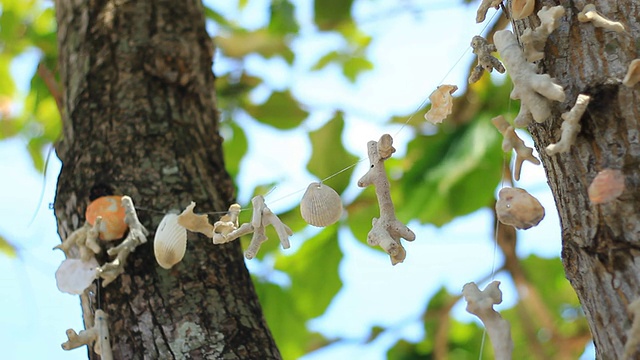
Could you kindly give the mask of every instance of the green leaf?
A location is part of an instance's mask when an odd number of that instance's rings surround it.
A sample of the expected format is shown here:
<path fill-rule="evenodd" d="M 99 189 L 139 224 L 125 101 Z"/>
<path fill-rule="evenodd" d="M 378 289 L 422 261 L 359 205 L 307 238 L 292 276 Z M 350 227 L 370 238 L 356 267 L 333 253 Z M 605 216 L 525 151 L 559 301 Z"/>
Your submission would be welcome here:
<path fill-rule="evenodd" d="M 353 83 L 356 81 L 357 77 L 361 72 L 373 69 L 373 65 L 370 61 L 363 57 L 351 57 L 345 61 L 343 65 L 343 73 L 347 79 L 348 79 Z"/>
<path fill-rule="evenodd" d="M 309 319 L 322 315 L 334 297 L 343 285 L 337 270 L 343 255 L 338 244 L 337 234 L 338 226 L 334 225 L 324 229 L 315 236 L 307 240 L 295 254 L 289 256 L 281 255 L 276 259 L 275 268 L 286 272 L 291 280 L 291 296 L 296 299 L 296 306 L 300 314 Z"/>
<path fill-rule="evenodd" d="M 288 90 L 282 92 L 274 91 L 264 104 L 256 105 L 248 105 L 245 110 L 255 119 L 261 122 L 272 126 L 279 129 L 292 129 L 298 126 L 305 120 L 308 115 L 307 111 L 303 110 L 297 100 L 296 101 Z"/>
<path fill-rule="evenodd" d="M 379 207 L 373 186 L 369 186 L 350 204 L 347 206 L 348 220 L 348 224 L 351 231 L 355 238 L 367 245 L 367 236 L 372 227 L 372 219 L 375 217 L 380 217 Z M 372 248 L 383 251 L 381 247 L 376 246 Z"/>
<path fill-rule="evenodd" d="M 335 62 L 339 63 L 340 62 L 341 54 L 336 51 L 331 51 L 320 58 L 316 64 L 310 69 L 314 71 L 320 70 L 324 68 L 330 64 L 330 63 Z"/>
<path fill-rule="evenodd" d="M 17 256 L 17 250 L 12 244 L 7 241 L 4 237 L 0 236 L 0 253 L 2 253 L 10 258 L 16 258 Z"/>
<path fill-rule="evenodd" d="M 234 179 L 235 179 L 240 169 L 241 161 L 245 155 L 248 149 L 248 140 L 242 128 L 232 121 L 228 121 L 221 124 L 224 126 L 223 133 L 226 135 L 223 144 L 223 148 L 225 164 L 225 168 Z"/>
<path fill-rule="evenodd" d="M 320 30 L 326 31 L 336 28 L 344 22 L 351 21 L 351 9 L 353 4 L 353 0 L 314 0 L 314 21 Z"/>
<path fill-rule="evenodd" d="M 488 116 L 484 116 L 468 124 L 459 127 L 450 132 L 443 128 L 435 135 L 418 137 L 409 144 L 405 164 L 407 170 L 401 181 L 401 190 L 394 191 L 394 196 L 403 206 L 398 208 L 399 218 L 414 218 L 440 226 L 450 221 L 455 217 L 467 214 L 490 204 L 494 198 L 494 191 L 501 177 L 503 158 L 501 147 L 501 136 L 491 123 Z"/>
<path fill-rule="evenodd" d="M 271 17 L 268 28 L 271 33 L 282 35 L 297 33 L 300 30 L 295 16 L 295 7 L 289 0 L 272 0 L 270 8 Z"/>
<path fill-rule="evenodd" d="M 344 125 L 343 113 L 337 112 L 332 119 L 327 122 L 323 127 L 309 134 L 312 146 L 312 155 L 307 165 L 307 169 L 314 175 L 321 179 L 328 177 L 356 163 L 358 158 L 347 151 L 342 144 L 341 138 Z M 328 185 L 341 194 L 348 185 L 354 168 L 352 168 L 328 180 Z"/>

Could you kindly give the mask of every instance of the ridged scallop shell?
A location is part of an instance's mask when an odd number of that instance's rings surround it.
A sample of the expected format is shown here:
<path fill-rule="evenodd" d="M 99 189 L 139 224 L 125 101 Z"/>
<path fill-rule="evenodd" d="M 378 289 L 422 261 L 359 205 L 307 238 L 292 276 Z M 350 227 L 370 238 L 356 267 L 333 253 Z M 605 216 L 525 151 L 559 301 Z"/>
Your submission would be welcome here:
<path fill-rule="evenodd" d="M 98 216 L 102 216 L 102 221 L 99 227 L 99 239 L 106 241 L 121 239 L 124 235 L 128 228 L 124 220 L 125 218 L 125 210 L 121 203 L 122 196 L 104 196 L 96 199 L 89 204 L 85 213 L 85 218 L 90 225 L 94 224 L 95 220 Z"/>
<path fill-rule="evenodd" d="M 625 188 L 625 179 L 623 174 L 620 170 L 606 169 L 599 172 L 590 185 L 588 189 L 588 194 L 590 201 L 594 204 L 600 204 L 609 202 L 619 197 L 623 192 Z"/>
<path fill-rule="evenodd" d="M 186 228 L 178 224 L 178 214 L 166 214 L 159 224 L 154 237 L 154 254 L 159 265 L 165 269 L 169 269 L 182 260 L 186 252 L 187 234 Z"/>
<path fill-rule="evenodd" d="M 300 205 L 300 209 L 302 217 L 308 224 L 319 227 L 328 226 L 336 222 L 340 219 L 342 212 L 342 203 L 339 194 L 332 188 L 321 183 L 314 182 L 310 184 L 302 198 Z"/>
<path fill-rule="evenodd" d="M 544 217 L 545 213 L 544 209 L 538 200 L 523 189 L 506 187 L 499 191 L 499 198 L 495 206 L 498 219 L 502 224 L 514 226 L 518 229 L 527 229 L 537 225 Z"/>

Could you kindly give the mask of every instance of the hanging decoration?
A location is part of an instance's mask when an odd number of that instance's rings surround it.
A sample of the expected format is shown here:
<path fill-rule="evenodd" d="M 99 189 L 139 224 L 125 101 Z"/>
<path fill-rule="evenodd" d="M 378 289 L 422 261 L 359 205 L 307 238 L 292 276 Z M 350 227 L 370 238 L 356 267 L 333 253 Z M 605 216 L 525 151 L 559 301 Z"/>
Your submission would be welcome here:
<path fill-rule="evenodd" d="M 593 180 L 588 189 L 588 195 L 592 204 L 602 204 L 610 202 L 619 197 L 625 191 L 625 181 L 624 174 L 619 170 L 609 169 L 605 169 L 600 171 Z"/>
<path fill-rule="evenodd" d="M 535 5 L 535 0 L 511 0 L 511 18 L 514 20 L 520 20 L 530 16 L 533 12 Z"/>
<path fill-rule="evenodd" d="M 472 52 L 477 55 L 477 63 L 468 79 L 468 83 L 471 84 L 477 82 L 481 78 L 485 71 L 491 73 L 493 69 L 500 73 L 504 73 L 506 70 L 499 60 L 490 53 L 497 52 L 495 45 L 491 44 L 482 36 L 473 36 L 471 44 L 473 50 Z"/>
<path fill-rule="evenodd" d="M 553 7 L 543 6 L 542 8 L 537 14 L 540 20 L 540 25 L 533 30 L 526 28 L 520 38 L 524 48 L 524 53 L 527 61 L 532 62 L 540 60 L 544 58 L 544 50 L 546 42 L 550 34 L 560 26 L 560 19 L 565 13 L 565 8 L 559 5 Z"/>
<path fill-rule="evenodd" d="M 485 20 L 487 11 L 491 8 L 499 9 L 502 4 L 502 0 L 482 0 L 477 11 L 476 18 L 476 23 L 481 23 Z"/>
<path fill-rule="evenodd" d="M 467 303 L 466 311 L 478 317 L 484 325 L 493 345 L 494 351 L 495 360 L 511 360 L 513 351 L 513 343 L 510 330 L 510 325 L 498 312 L 493 309 L 493 305 L 502 304 L 502 291 L 499 289 L 500 281 L 492 281 L 482 292 L 474 282 L 465 284 L 462 291 L 462 295 Z"/>
<path fill-rule="evenodd" d="M 519 188 L 503 187 L 499 193 L 499 198 L 495 206 L 496 213 L 499 221 L 504 224 L 513 226 L 518 229 L 523 229 L 525 230 L 537 225 L 544 217 L 545 213 L 544 209 L 538 200 L 523 189 Z"/>
<path fill-rule="evenodd" d="M 455 85 L 440 85 L 429 97 L 431 104 L 431 108 L 424 116 L 426 120 L 433 124 L 441 123 L 446 117 L 452 113 L 453 101 L 452 94 L 459 88 Z"/>
<path fill-rule="evenodd" d="M 125 218 L 125 210 L 121 203 L 121 196 L 102 196 L 92 201 L 87 207 L 85 214 L 85 219 L 90 225 L 94 225 L 95 220 L 100 217 L 102 221 L 99 227 L 99 236 L 101 240 L 110 241 L 122 239 L 128 228 L 124 220 Z"/>
<path fill-rule="evenodd" d="M 113 358 L 108 327 L 108 319 L 103 310 L 99 309 L 95 311 L 94 319 L 94 323 L 92 327 L 77 333 L 72 329 L 68 329 L 66 332 L 68 340 L 60 346 L 65 350 L 71 350 L 79 347 L 85 345 L 89 346 L 93 345 L 93 351 L 97 354 L 101 356 L 101 360 L 112 360 Z"/>
<path fill-rule="evenodd" d="M 586 4 L 580 12 L 579 12 L 577 17 L 579 21 L 584 23 L 591 22 L 593 26 L 613 31 L 619 33 L 625 32 L 625 28 L 622 23 L 613 21 L 605 17 L 597 11 L 594 4 Z"/>
<path fill-rule="evenodd" d="M 372 220 L 373 229 L 368 233 L 367 240 L 368 244 L 372 246 L 379 246 L 390 255 L 392 265 L 403 262 L 406 256 L 406 252 L 400 241 L 401 238 L 411 241 L 415 240 L 415 234 L 405 225 L 397 220 L 393 203 L 390 194 L 390 185 L 386 173 L 384 165 L 384 161 L 391 157 L 395 150 L 392 145 L 393 141 L 392 137 L 388 134 L 383 134 L 379 141 L 369 141 L 367 145 L 368 147 L 368 156 L 370 163 L 370 169 L 358 182 L 358 187 L 366 187 L 370 185 L 374 185 L 377 198 L 380 210 L 380 217 Z"/>
<path fill-rule="evenodd" d="M 220 220 L 214 223 L 213 236 L 212 240 L 214 244 L 222 244 L 228 242 L 227 237 L 230 233 L 238 229 L 239 225 L 238 222 L 238 218 L 241 211 L 241 206 L 238 204 L 232 204 L 229 208 L 228 213 L 220 218 Z"/>
<path fill-rule="evenodd" d="M 574 143 L 581 128 L 580 121 L 591 99 L 589 95 L 580 94 L 577 98 L 575 105 L 570 111 L 562 114 L 561 116 L 563 120 L 561 127 L 562 134 L 561 135 L 561 139 L 558 143 L 547 145 L 546 150 L 547 154 L 552 155 L 568 152 L 570 148 Z"/>
<path fill-rule="evenodd" d="M 531 147 L 527 147 L 522 139 L 520 139 L 513 128 L 501 115 L 492 119 L 494 125 L 504 137 L 502 144 L 502 151 L 509 152 L 515 149 L 516 155 L 514 174 L 514 178 L 518 180 L 520 179 L 522 163 L 527 160 L 536 165 L 540 165 L 540 161 L 533 155 L 533 150 Z"/>
<path fill-rule="evenodd" d="M 155 233 L 154 242 L 154 255 L 159 265 L 165 269 L 169 269 L 182 260 L 186 252 L 187 238 L 187 229 L 179 223 L 179 215 L 171 213 L 165 215 L 161 221 Z M 187 209 L 192 210 L 193 206 Z M 195 203 L 190 203 L 195 206 Z"/>
<path fill-rule="evenodd" d="M 179 225 L 192 232 L 200 233 L 210 238 L 212 238 L 214 231 L 214 226 L 211 225 L 208 220 L 208 215 L 204 214 L 195 214 L 193 211 L 196 205 L 196 203 L 192 201 L 185 209 L 181 214 L 177 216 L 177 222 Z"/>
<path fill-rule="evenodd" d="M 340 219 L 342 212 L 342 202 L 338 193 L 330 187 L 322 183 L 314 182 L 309 185 L 302 198 L 300 205 L 301 217 L 309 224 L 318 227 L 324 227 L 335 223 Z"/>
<path fill-rule="evenodd" d="M 640 59 L 633 59 L 630 63 L 626 74 L 622 82 L 626 87 L 633 88 L 640 80 Z"/>

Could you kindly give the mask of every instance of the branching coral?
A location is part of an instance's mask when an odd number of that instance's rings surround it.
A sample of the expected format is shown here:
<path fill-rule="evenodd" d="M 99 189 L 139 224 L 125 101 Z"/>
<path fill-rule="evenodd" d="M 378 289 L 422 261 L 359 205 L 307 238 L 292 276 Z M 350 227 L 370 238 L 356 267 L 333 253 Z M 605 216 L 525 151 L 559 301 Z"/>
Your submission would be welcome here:
<path fill-rule="evenodd" d="M 544 49 L 547 39 L 552 32 L 560 26 L 560 19 L 565 13 L 565 8 L 559 5 L 550 8 L 547 6 L 543 6 L 541 10 L 537 13 L 541 23 L 535 30 L 527 29 L 522 34 L 521 39 L 524 49 L 524 53 L 527 60 L 531 62 L 543 59 L 544 57 Z"/>
<path fill-rule="evenodd" d="M 476 22 L 477 23 L 481 23 L 485 20 L 487 11 L 491 8 L 499 9 L 502 3 L 502 0 L 482 0 L 477 11 Z"/>
<path fill-rule="evenodd" d="M 587 4 L 578 15 L 578 20 L 581 22 L 591 22 L 594 26 L 609 30 L 614 31 L 618 33 L 625 32 L 625 28 L 622 23 L 613 21 L 605 17 L 597 11 L 594 4 Z"/>
<path fill-rule="evenodd" d="M 448 115 L 452 113 L 453 101 L 452 94 L 459 88 L 455 85 L 440 85 L 429 97 L 431 104 L 431 109 L 424 115 L 425 119 L 433 124 L 441 123 Z"/>
<path fill-rule="evenodd" d="M 627 310 L 631 314 L 632 322 L 631 328 L 627 331 L 627 340 L 624 349 L 623 360 L 630 360 L 638 358 L 638 347 L 640 344 L 640 298 L 638 298 L 628 305 Z"/>
<path fill-rule="evenodd" d="M 511 338 L 510 325 L 498 312 L 493 309 L 493 304 L 500 304 L 502 301 L 502 294 L 499 288 L 500 281 L 492 281 L 484 290 L 480 291 L 477 285 L 472 282 L 463 286 L 462 294 L 467 304 L 466 311 L 477 316 L 483 323 L 492 342 L 496 360 L 509 360 L 512 358 L 513 346 L 513 342 Z"/>
<path fill-rule="evenodd" d="M 195 214 L 193 210 L 197 204 L 193 200 L 177 218 L 177 223 L 192 232 L 197 232 L 202 234 L 210 238 L 212 238 L 214 230 L 214 226 L 211 225 L 208 220 L 208 215 L 204 214 Z"/>
<path fill-rule="evenodd" d="M 546 150 L 547 154 L 552 155 L 569 151 L 570 148 L 575 142 L 577 135 L 581 129 L 580 120 L 586 109 L 590 101 L 590 97 L 588 95 L 580 94 L 577 98 L 575 105 L 570 111 L 562 114 L 561 116 L 563 120 L 561 127 L 562 132 L 561 139 L 558 143 L 547 145 Z"/>
<path fill-rule="evenodd" d="M 365 187 L 374 184 L 380 210 L 380 217 L 372 220 L 373 227 L 368 234 L 367 241 L 369 245 L 373 246 L 380 245 L 383 250 L 389 254 L 393 265 L 404 261 L 406 254 L 405 250 L 400 241 L 401 238 L 411 241 L 415 240 L 415 234 L 405 225 L 397 220 L 393 203 L 390 194 L 390 185 L 386 173 L 384 165 L 384 160 L 388 159 L 395 150 L 392 145 L 393 138 L 387 134 L 383 134 L 379 141 L 369 141 L 367 145 L 368 147 L 368 155 L 370 162 L 370 168 L 368 172 L 358 180 L 358 187 Z"/>
<path fill-rule="evenodd" d="M 293 235 L 292 230 L 279 219 L 266 205 L 262 196 L 258 195 L 252 199 L 253 211 L 251 222 L 243 224 L 236 229 L 230 232 L 225 236 L 221 234 L 217 238 L 219 242 L 216 242 L 216 237 L 214 234 L 214 243 L 220 243 L 232 241 L 246 234 L 253 232 L 253 236 L 249 246 L 245 252 L 246 259 L 253 259 L 256 255 L 262 243 L 268 240 L 265 231 L 265 227 L 269 225 L 273 226 L 280 240 L 282 247 L 287 250 L 290 247 L 289 236 Z M 235 209 L 235 219 L 230 217 L 229 221 L 237 224 L 237 214 L 241 210 L 237 209 L 237 213 Z M 232 214 L 230 207 L 230 213 Z"/>
<path fill-rule="evenodd" d="M 497 50 L 494 44 L 489 44 L 487 40 L 481 36 L 474 36 L 471 43 L 473 49 L 473 53 L 477 55 L 478 63 L 476 67 L 473 70 L 468 80 L 469 84 L 477 82 L 482 76 L 485 70 L 490 73 L 494 69 L 500 73 L 504 73 L 505 69 L 501 62 L 490 53 L 498 51 Z"/>
<path fill-rule="evenodd" d="M 503 116 L 499 116 L 492 119 L 492 122 L 496 128 L 500 131 L 504 138 L 502 145 L 503 151 L 508 152 L 515 149 L 517 155 L 515 163 L 514 176 L 516 180 L 520 180 L 521 169 L 522 163 L 527 160 L 536 165 L 540 165 L 540 161 L 533 155 L 533 149 L 525 145 L 524 141 L 520 139 L 516 133 L 514 128 L 505 120 Z"/>
<path fill-rule="evenodd" d="M 148 232 L 138 219 L 132 199 L 128 196 L 123 196 L 121 201 L 125 211 L 125 222 L 129 228 L 129 232 L 125 239 L 119 245 L 108 250 L 107 255 L 116 257 L 114 260 L 101 266 L 98 270 L 100 277 L 104 279 L 103 288 L 116 279 L 120 274 L 124 272 L 124 268 L 127 258 L 131 252 L 134 252 L 136 247 L 147 242 L 146 236 Z"/>
<path fill-rule="evenodd" d="M 109 335 L 108 324 L 108 320 L 106 314 L 101 310 L 99 309 L 95 311 L 93 327 L 81 331 L 77 333 L 72 329 L 68 329 L 66 333 L 68 338 L 66 342 L 61 345 L 64 350 L 69 350 L 77 348 L 84 345 L 89 345 L 93 344 L 93 348 L 96 353 L 101 356 L 101 360 L 112 360 L 113 358 Z"/>
<path fill-rule="evenodd" d="M 241 209 L 240 204 L 232 204 L 229 208 L 228 213 L 220 218 L 220 220 L 214 223 L 213 237 L 212 239 L 214 244 L 220 244 L 228 242 L 227 237 L 230 233 L 238 229 L 239 228 L 238 219 Z"/>
<path fill-rule="evenodd" d="M 565 100 L 565 94 L 562 87 L 554 82 L 548 74 L 536 74 L 536 67 L 534 64 L 527 62 L 522 51 L 519 47 L 516 39 L 513 33 L 508 30 L 502 30 L 496 32 L 494 36 L 494 42 L 512 79 L 514 86 L 511 96 L 512 99 L 521 99 L 521 104 L 520 111 L 514 122 L 518 126 L 526 126 L 532 117 L 537 122 L 542 123 L 551 115 L 550 100 L 561 102 Z"/>
<path fill-rule="evenodd" d="M 497 217 L 500 222 L 506 225 L 511 225 L 518 229 L 527 229 L 537 225 L 544 217 L 545 213 L 544 209 L 538 200 L 523 189 L 517 188 L 505 187 L 500 190 L 495 207 Z"/>

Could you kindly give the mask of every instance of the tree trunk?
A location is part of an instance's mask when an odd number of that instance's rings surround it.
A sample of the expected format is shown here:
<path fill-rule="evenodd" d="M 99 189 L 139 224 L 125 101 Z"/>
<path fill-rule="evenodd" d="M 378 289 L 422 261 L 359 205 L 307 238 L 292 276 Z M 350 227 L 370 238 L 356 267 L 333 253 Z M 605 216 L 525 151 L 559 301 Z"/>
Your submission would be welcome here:
<path fill-rule="evenodd" d="M 637 1 L 622 0 L 614 1 L 588 1 L 595 4 L 600 13 L 613 20 L 622 22 L 628 33 L 618 33 L 594 27 L 591 23 L 578 23 L 577 15 L 587 1 L 537 1 L 536 12 L 544 5 L 550 6 L 561 5 L 566 9 L 561 26 L 550 36 L 545 49 L 546 57 L 541 63 L 540 69 L 555 78 L 564 87 L 567 97 L 565 103 L 554 103 L 553 116 L 542 124 L 531 124 L 529 127 L 546 170 L 561 220 L 563 243 L 562 257 L 567 276 L 578 295 L 591 328 L 598 357 L 604 359 L 621 358 L 631 321 L 626 307 L 640 295 L 640 167 L 640 94 L 638 85 L 633 90 L 621 84 L 630 62 L 637 57 L 638 45 L 636 39 L 640 37 L 640 7 Z M 581 121 L 582 128 L 575 144 L 567 153 L 551 156 L 547 155 L 543 148 L 560 139 L 561 113 L 568 111 L 574 104 L 579 93 L 590 95 L 591 101 Z M 625 174 L 626 189 L 619 198 L 609 203 L 598 205 L 590 203 L 587 192 L 588 187 L 598 172 L 606 168 L 619 169 Z M 524 29 L 539 24 L 537 17 L 532 16 L 527 19 L 513 22 L 516 33 L 521 34 Z"/>
<path fill-rule="evenodd" d="M 150 0 L 128 1 L 106 0 L 60 0 L 56 2 L 61 80 L 64 86 L 63 140 L 55 147 L 63 165 L 58 184 L 55 208 L 60 233 L 63 238 L 84 223 L 84 213 L 90 197 L 110 190 L 131 196 L 137 206 L 140 220 L 151 232 L 146 243 L 129 256 L 124 274 L 105 288 L 91 288 L 82 296 L 85 324 L 91 324 L 94 310 L 101 308 L 107 313 L 114 359 L 184 358 L 203 359 L 272 359 L 280 356 L 265 322 L 238 242 L 214 247 L 207 238 L 190 234 L 187 253 L 183 261 L 168 271 L 157 266 L 152 249 L 153 232 L 166 211 L 182 209 L 192 201 L 197 202 L 197 212 L 226 211 L 233 200 L 233 184 L 225 170 L 218 128 L 212 70 L 213 45 L 206 31 L 202 5 L 199 0 Z M 98 260 L 102 263 L 109 260 L 105 255 Z M 90 351 L 91 359 L 98 356 Z"/>

